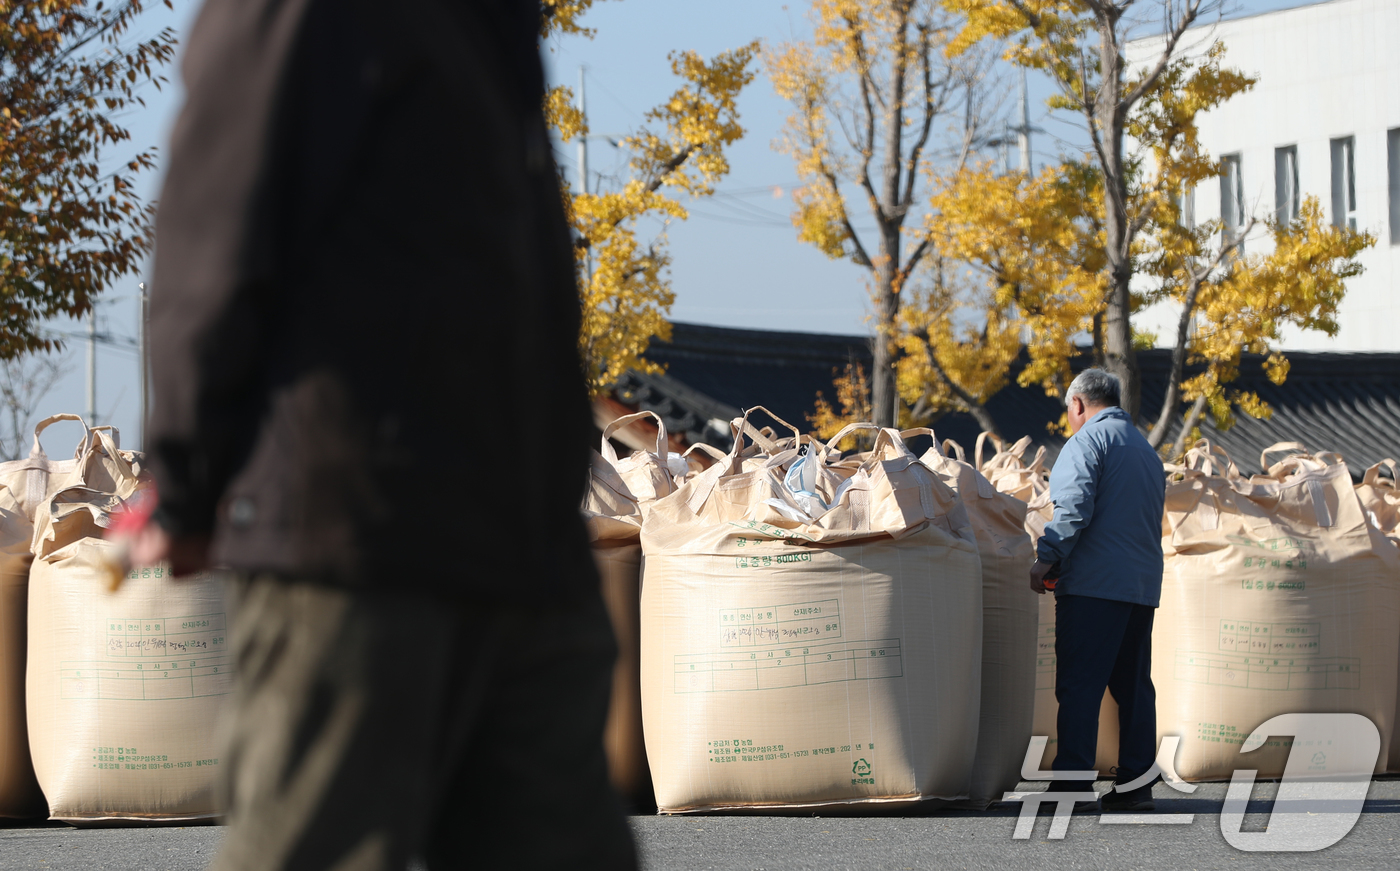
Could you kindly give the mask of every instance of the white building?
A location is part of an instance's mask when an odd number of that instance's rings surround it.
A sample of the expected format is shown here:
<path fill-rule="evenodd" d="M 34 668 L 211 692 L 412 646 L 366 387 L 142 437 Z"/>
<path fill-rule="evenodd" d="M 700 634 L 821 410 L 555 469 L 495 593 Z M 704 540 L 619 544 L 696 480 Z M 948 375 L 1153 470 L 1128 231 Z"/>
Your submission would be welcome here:
<path fill-rule="evenodd" d="M 1202 51 L 1218 39 L 1226 45 L 1225 64 L 1259 79 L 1254 88 L 1199 118 L 1202 145 L 1230 169 L 1217 185 L 1204 185 L 1194 193 L 1197 220 L 1220 217 L 1223 204 L 1227 221 L 1240 215 L 1293 214 L 1302 196 L 1316 196 L 1331 219 L 1373 232 L 1378 244 L 1360 256 L 1366 273 L 1350 282 L 1339 316 L 1340 334 L 1332 340 L 1319 333 L 1295 333 L 1285 338 L 1284 349 L 1346 351 L 1400 351 L 1400 0 L 1329 0 L 1306 6 L 1259 14 L 1200 27 L 1188 33 L 1181 44 L 1188 51 Z M 1174 335 L 1174 312 L 1147 312 L 1144 321 L 1164 337 Z M 1160 39 L 1148 38 L 1129 43 L 1127 57 L 1140 63 Z"/>

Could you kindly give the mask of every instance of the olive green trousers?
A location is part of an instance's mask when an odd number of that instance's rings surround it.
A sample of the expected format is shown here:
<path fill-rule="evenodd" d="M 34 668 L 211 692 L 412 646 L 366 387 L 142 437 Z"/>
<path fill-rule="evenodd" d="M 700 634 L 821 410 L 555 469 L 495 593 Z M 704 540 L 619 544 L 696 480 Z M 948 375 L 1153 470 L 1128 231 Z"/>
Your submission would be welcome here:
<path fill-rule="evenodd" d="M 427 868 L 634 869 L 637 860 L 619 801 L 608 785 L 601 738 L 616 647 L 600 600 L 563 608 L 553 604 L 467 607 L 405 595 L 357 592 L 268 575 L 234 576 L 228 581 L 236 685 L 226 714 L 223 798 L 229 828 L 213 871 L 394 871 L 426 863 Z"/>

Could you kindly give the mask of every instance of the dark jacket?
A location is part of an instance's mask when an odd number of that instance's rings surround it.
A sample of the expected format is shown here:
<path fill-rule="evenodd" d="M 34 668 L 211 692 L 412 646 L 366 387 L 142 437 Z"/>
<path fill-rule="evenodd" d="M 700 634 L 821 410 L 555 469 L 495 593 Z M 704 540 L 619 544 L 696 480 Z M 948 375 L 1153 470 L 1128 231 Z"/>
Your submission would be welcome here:
<path fill-rule="evenodd" d="M 1096 413 L 1063 447 L 1051 471 L 1050 492 L 1055 511 L 1037 546 L 1038 557 L 1046 562 L 1061 562 L 1061 576 L 1055 595 L 1080 595 L 1158 607 L 1164 564 L 1161 537 L 1166 478 L 1161 460 L 1122 408 L 1112 407 Z"/>
<path fill-rule="evenodd" d="M 213 533 L 215 561 L 238 568 L 320 578 L 334 584 L 514 596 L 583 589 L 594 581 L 577 509 L 587 462 L 588 409 L 577 352 L 578 306 L 572 251 L 543 119 L 538 0 L 412 0 L 392 5 L 312 0 L 208 0 L 190 36 L 183 71 L 189 98 L 175 129 L 158 215 L 151 317 L 154 399 L 148 444 L 162 499 L 159 519 L 176 533 Z"/>

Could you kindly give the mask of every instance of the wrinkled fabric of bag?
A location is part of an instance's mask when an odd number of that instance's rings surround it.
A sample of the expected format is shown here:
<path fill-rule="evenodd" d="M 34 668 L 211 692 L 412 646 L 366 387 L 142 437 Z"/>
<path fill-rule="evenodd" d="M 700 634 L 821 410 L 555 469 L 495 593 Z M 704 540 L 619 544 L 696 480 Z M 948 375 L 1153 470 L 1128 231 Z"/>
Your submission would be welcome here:
<path fill-rule="evenodd" d="M 968 797 L 976 748 L 981 681 L 982 583 L 975 536 L 959 496 L 913 456 L 895 430 L 879 430 L 871 454 L 840 462 L 834 449 L 846 431 L 824 446 L 800 435 L 772 444 L 778 453 L 743 457 L 747 418 L 735 420 L 735 451 L 652 505 L 643 518 L 642 691 L 645 734 L 658 807 L 667 813 L 731 808 L 846 809 Z M 815 454 L 820 462 L 814 501 L 802 505 L 784 481 L 794 461 Z"/>
<path fill-rule="evenodd" d="M 1356 492 L 1368 514 L 1368 519 L 1394 544 L 1400 547 L 1400 488 L 1396 486 L 1397 464 L 1394 459 L 1386 459 L 1368 468 L 1360 484 L 1356 485 Z M 1387 770 L 1392 773 L 1400 772 L 1400 741 L 1391 740 Z M 1380 477 L 1379 472 L 1382 466 L 1388 466 L 1392 475 L 1388 478 Z M 1400 722 L 1400 690 L 1398 690 L 1395 722 Z"/>
<path fill-rule="evenodd" d="M 611 782 L 618 793 L 640 808 L 652 804 L 653 794 L 643 738 L 639 668 L 640 654 L 641 519 L 644 508 L 675 489 L 675 480 L 689 473 L 689 463 L 670 454 L 664 420 L 650 411 L 620 417 L 604 429 L 600 449 L 593 454 L 590 475 L 582 509 L 600 579 L 600 589 L 620 652 L 614 667 L 611 701 L 603 735 Z M 658 432 L 655 452 L 640 450 L 620 459 L 609 439 L 618 429 L 651 418 Z"/>
<path fill-rule="evenodd" d="M 221 585 L 209 576 L 175 581 L 162 566 L 135 570 L 115 593 L 108 588 L 113 546 L 100 537 L 123 503 L 151 484 L 139 454 L 120 450 L 110 432 L 96 428 L 83 457 L 38 510 L 34 530 L 28 614 L 27 721 L 34 768 L 54 819 L 76 822 L 192 820 L 215 816 L 214 783 L 220 763 L 217 740 L 218 706 L 231 687 L 232 665 L 226 654 L 226 622 Z"/>
<path fill-rule="evenodd" d="M 1400 552 L 1368 518 L 1345 465 L 1337 456 L 1296 454 L 1268 467 L 1268 454 L 1301 449 L 1301 445 L 1277 445 L 1264 453 L 1268 474 L 1244 479 L 1219 449 L 1201 441 L 1168 484 L 1163 543 L 1167 559 L 1162 603 L 1154 633 L 1153 679 L 1158 691 L 1159 734 L 1181 736 L 1176 769 L 1187 780 L 1224 780 L 1237 769 L 1256 769 L 1260 778 L 1280 777 L 1290 749 L 1288 741 L 1273 742 L 1242 757 L 1239 745 L 1262 722 L 1284 713 L 1360 713 L 1380 730 L 1383 749 L 1375 770 L 1386 770 L 1396 708 L 1397 657 L 1400 653 Z M 1326 775 L 1328 754 L 1321 749 L 1309 770 Z"/>
<path fill-rule="evenodd" d="M 1027 503 L 999 491 L 972 465 L 959 458 L 946 456 L 935 447 L 922 455 L 920 460 L 960 497 L 967 510 L 978 546 L 982 572 L 983 624 L 981 695 L 977 750 L 970 789 L 970 803 L 981 810 L 1015 788 L 1020 779 L 1021 764 L 1032 733 L 1036 675 L 1036 637 L 1040 598 L 1027 588 L 1027 568 L 1035 558 L 1030 536 L 1026 531 Z M 906 439 L 925 430 L 912 430 L 902 434 Z"/>
<path fill-rule="evenodd" d="M 33 448 L 27 458 L 0 463 L 0 817 L 17 818 L 44 817 L 47 806 L 33 770 L 26 719 L 25 690 L 29 576 L 33 556 L 30 550 L 35 512 L 52 493 L 53 482 L 70 474 L 78 459 L 50 461 L 40 443 L 41 434 L 49 425 L 62 420 L 76 421 L 83 425 L 84 437 L 78 448 L 79 452 L 87 442 L 87 427 L 77 415 L 59 414 L 40 421 L 35 428 Z"/>

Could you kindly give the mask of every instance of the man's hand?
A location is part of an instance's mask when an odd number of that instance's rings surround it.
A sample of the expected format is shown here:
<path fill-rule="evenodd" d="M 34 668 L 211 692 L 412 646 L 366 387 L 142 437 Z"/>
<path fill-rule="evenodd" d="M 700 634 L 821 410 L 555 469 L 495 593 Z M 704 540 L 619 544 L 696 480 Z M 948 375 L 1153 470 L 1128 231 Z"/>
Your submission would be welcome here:
<path fill-rule="evenodd" d="M 1041 595 L 1045 594 L 1047 590 L 1044 584 L 1044 579 L 1051 569 L 1053 564 L 1037 559 L 1030 569 L 1029 576 L 1029 585 L 1031 590 Z"/>
<path fill-rule="evenodd" d="M 168 561 L 173 574 L 178 577 L 194 574 L 209 567 L 208 551 L 210 542 L 207 536 L 188 536 L 173 538 L 157 523 L 146 523 L 133 533 L 128 540 L 128 559 L 131 566 L 149 566 Z"/>
<path fill-rule="evenodd" d="M 194 574 L 209 567 L 208 553 L 211 539 L 206 535 L 172 537 L 153 517 L 159 498 L 154 488 L 137 493 L 114 517 L 112 525 L 106 530 L 104 537 L 116 546 L 112 555 L 113 571 L 112 589 L 116 590 L 122 576 L 133 567 L 152 566 L 162 562 L 168 562 L 173 575 L 177 577 Z"/>

